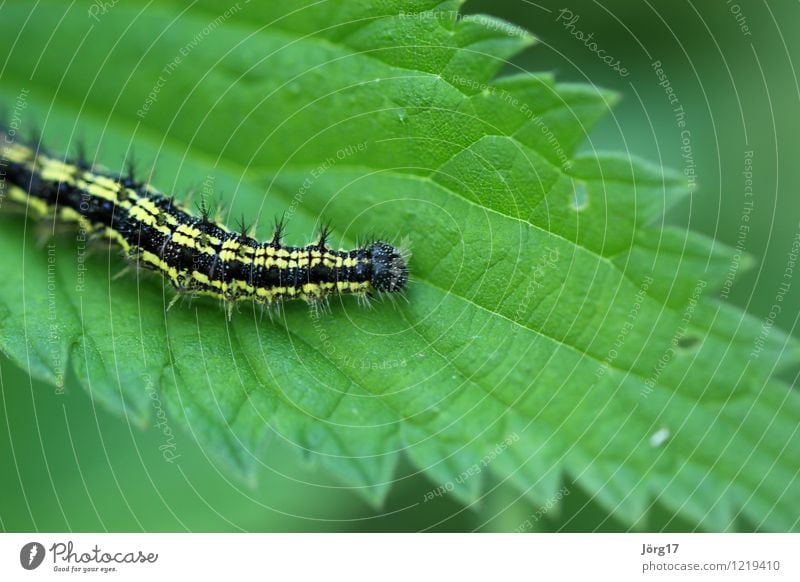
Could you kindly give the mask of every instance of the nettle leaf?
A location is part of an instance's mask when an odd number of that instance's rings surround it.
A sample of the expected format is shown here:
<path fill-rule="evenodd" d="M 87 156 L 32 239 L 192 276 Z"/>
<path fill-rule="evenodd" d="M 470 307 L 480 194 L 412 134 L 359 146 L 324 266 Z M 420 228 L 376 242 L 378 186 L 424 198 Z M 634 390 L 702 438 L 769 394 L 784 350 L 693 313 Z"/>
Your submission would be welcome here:
<path fill-rule="evenodd" d="M 88 256 L 75 236 L 56 234 L 49 246 L 37 246 L 37 228 L 4 211 L 0 231 L 4 253 L 0 283 L 0 347 L 13 359 L 51 383 L 72 375 L 97 399 L 146 424 L 154 422 L 147 387 L 157 389 L 170 414 L 219 457 L 246 475 L 266 461 L 263 448 L 270 439 L 285 439 L 378 503 L 390 488 L 398 455 L 405 454 L 442 489 L 468 503 L 480 500 L 487 475 L 518 488 L 537 504 L 551 499 L 565 478 L 576 482 L 619 519 L 641 528 L 654 501 L 705 528 L 722 531 L 743 518 L 759 529 L 797 529 L 800 398 L 790 387 L 769 377 L 800 358 L 797 342 L 713 298 L 729 268 L 732 251 L 690 232 L 660 228 L 661 215 L 688 190 L 682 176 L 622 155 L 576 153 L 590 129 L 616 99 L 590 86 L 557 84 L 549 74 L 493 78 L 505 59 L 534 43 L 531 36 L 491 17 L 459 17 L 460 1 L 419 0 L 229 3 L 218 1 L 106 6 L 43 0 L 34 6 L 20 0 L 2 5 L 3 38 L 2 100 L 13 107 L 21 93 L 27 108 L 18 112 L 23 126 L 41 125 L 49 147 L 69 149 L 82 136 L 100 164 L 118 170 L 135 143 L 137 157 L 158 168 L 152 182 L 164 192 L 212 191 L 227 202 L 227 217 L 259 217 L 259 235 L 268 236 L 274 215 L 290 215 L 290 242 L 306 243 L 322 220 L 330 220 L 343 246 L 369 234 L 409 239 L 414 253 L 408 302 L 382 302 L 367 310 L 346 299 L 318 318 L 294 303 L 272 320 L 251 305 L 242 305 L 230 322 L 212 301 L 187 301 L 165 312 L 171 296 L 151 274 L 110 278 L 125 265 L 115 249 L 95 248 Z"/>

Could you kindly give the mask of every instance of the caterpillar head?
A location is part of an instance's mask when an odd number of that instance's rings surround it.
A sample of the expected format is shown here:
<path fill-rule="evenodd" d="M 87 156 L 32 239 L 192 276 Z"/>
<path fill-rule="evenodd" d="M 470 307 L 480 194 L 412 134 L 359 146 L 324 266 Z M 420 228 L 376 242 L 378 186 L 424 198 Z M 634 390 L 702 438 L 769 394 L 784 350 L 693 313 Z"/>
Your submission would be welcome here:
<path fill-rule="evenodd" d="M 408 269 L 405 254 L 393 246 L 381 241 L 377 241 L 370 246 L 370 252 L 372 260 L 372 271 L 371 284 L 374 289 L 380 292 L 397 292 L 403 289 L 408 280 Z"/>

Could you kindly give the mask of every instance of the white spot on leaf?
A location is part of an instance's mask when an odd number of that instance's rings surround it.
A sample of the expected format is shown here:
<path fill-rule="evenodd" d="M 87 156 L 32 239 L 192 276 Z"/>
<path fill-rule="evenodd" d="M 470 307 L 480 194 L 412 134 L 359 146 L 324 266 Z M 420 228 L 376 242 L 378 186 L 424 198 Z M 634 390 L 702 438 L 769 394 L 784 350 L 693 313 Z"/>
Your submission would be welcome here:
<path fill-rule="evenodd" d="M 570 204 L 572 209 L 579 212 L 585 210 L 589 205 L 589 195 L 587 187 L 584 182 L 573 180 L 573 195 Z"/>
<path fill-rule="evenodd" d="M 668 440 L 671 435 L 669 429 L 665 428 L 661 428 L 652 435 L 649 440 L 649 444 L 654 448 L 660 447 L 662 445 Z"/>

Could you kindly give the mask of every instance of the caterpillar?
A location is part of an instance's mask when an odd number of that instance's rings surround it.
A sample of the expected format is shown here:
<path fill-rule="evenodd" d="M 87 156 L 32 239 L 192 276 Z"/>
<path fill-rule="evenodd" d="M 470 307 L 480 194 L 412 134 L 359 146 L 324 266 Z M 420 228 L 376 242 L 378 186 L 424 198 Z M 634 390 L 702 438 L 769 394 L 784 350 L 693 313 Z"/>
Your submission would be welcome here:
<path fill-rule="evenodd" d="M 183 294 L 211 296 L 226 301 L 230 306 L 239 301 L 252 301 L 264 305 L 275 305 L 285 300 L 302 299 L 315 305 L 335 294 L 350 294 L 365 300 L 374 294 L 403 292 L 408 280 L 407 253 L 379 239 L 353 250 L 335 250 L 328 246 L 330 230 L 323 226 L 316 241 L 304 247 L 283 245 L 285 221 L 277 221 L 274 233 L 268 241 L 260 242 L 248 235 L 245 225 L 237 233 L 211 218 L 204 203 L 198 217 L 173 197 L 162 194 L 150 185 L 135 179 L 132 169 L 126 175 L 116 174 L 88 163 L 83 155 L 76 158 L 54 156 L 40 148 L 17 142 L 0 126 L 0 198 L 27 207 L 28 215 L 34 218 L 54 218 L 64 223 L 76 224 L 90 236 L 107 240 L 119 246 L 126 257 L 143 267 L 161 273 L 177 291 L 176 299 Z"/>

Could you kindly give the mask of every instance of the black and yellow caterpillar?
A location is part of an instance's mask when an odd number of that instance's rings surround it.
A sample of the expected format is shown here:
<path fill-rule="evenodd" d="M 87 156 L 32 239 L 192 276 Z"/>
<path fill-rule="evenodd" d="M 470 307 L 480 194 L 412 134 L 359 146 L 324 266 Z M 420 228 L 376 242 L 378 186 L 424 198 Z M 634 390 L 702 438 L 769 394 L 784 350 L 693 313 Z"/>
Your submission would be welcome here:
<path fill-rule="evenodd" d="M 27 207 L 28 215 L 34 218 L 54 217 L 63 222 L 76 224 L 86 232 L 119 244 L 125 255 L 143 267 L 161 272 L 180 293 L 212 296 L 228 302 L 247 300 L 269 305 L 287 299 L 303 299 L 314 304 L 334 294 L 353 294 L 365 298 L 376 292 L 402 292 L 409 278 L 405 253 L 385 242 L 377 241 L 353 250 L 335 250 L 328 247 L 328 230 L 323 228 L 316 242 L 304 247 L 285 246 L 282 242 L 284 226 L 280 220 L 270 241 L 260 242 L 248 236 L 246 227 L 238 233 L 211 219 L 206 209 L 196 217 L 172 197 L 164 195 L 130 175 L 122 176 L 95 167 L 81 159 L 60 159 L 29 145 L 17 143 L 0 127 L 0 197 Z"/>

